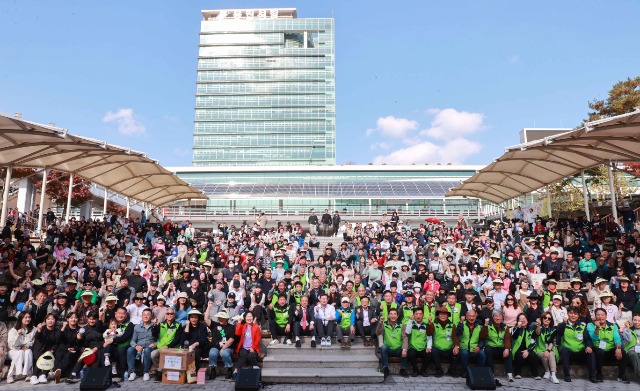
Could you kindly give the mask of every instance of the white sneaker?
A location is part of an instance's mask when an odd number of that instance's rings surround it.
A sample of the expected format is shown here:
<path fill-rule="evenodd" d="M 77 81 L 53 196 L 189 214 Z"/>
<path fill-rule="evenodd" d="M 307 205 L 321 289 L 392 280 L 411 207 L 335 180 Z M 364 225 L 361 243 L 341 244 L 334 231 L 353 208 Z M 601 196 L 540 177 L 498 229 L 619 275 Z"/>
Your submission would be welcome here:
<path fill-rule="evenodd" d="M 321 340 L 321 346 L 324 346 L 322 347 L 326 346 L 326 337 L 323 337 Z"/>
<path fill-rule="evenodd" d="M 149 373 L 144 373 L 143 376 L 143 381 L 149 381 L 150 379 L 150 377 Z"/>
<path fill-rule="evenodd" d="M 41 375 L 40 375 L 38 380 L 40 384 L 44 384 L 48 382 L 47 377 L 43 374 Z"/>
<path fill-rule="evenodd" d="M 290 339 L 286 339 L 285 344 L 287 345 L 291 345 L 292 343 Z"/>
<path fill-rule="evenodd" d="M 38 378 L 34 375 L 35 376 L 31 376 L 30 380 L 30 384 L 35 385 L 39 384 L 39 382 Z"/>
<path fill-rule="evenodd" d="M 521 379 L 523 377 L 521 375 L 517 375 L 513 378 L 517 379 Z"/>
<path fill-rule="evenodd" d="M 546 371 L 543 376 L 543 379 L 549 379 L 550 377 L 550 372 L 548 371 Z"/>
<path fill-rule="evenodd" d="M 111 365 L 110 359 L 109 356 L 105 356 L 104 361 L 104 366 L 106 366 L 107 367 Z"/>
<path fill-rule="evenodd" d="M 507 373 L 507 378 L 508 382 L 514 382 L 514 378 L 512 374 L 510 372 L 508 375 Z"/>
<path fill-rule="evenodd" d="M 271 345 L 276 345 L 280 342 L 276 339 L 272 339 L 272 341 L 268 344 Z"/>
<path fill-rule="evenodd" d="M 112 375 L 117 375 L 117 369 L 115 364 L 113 364 L 112 367 L 112 372 L 111 370 Z"/>
<path fill-rule="evenodd" d="M 327 337 L 326 346 L 329 347 L 332 345 L 331 338 L 329 337 Z"/>
<path fill-rule="evenodd" d="M 136 379 L 136 375 L 135 372 L 133 372 L 129 374 L 128 380 L 130 381 L 134 381 Z"/>
<path fill-rule="evenodd" d="M 14 383 L 14 379 L 13 376 L 8 376 L 6 381 L 8 385 L 9 384 L 10 384 Z"/>
<path fill-rule="evenodd" d="M 559 380 L 557 378 L 555 374 L 554 374 L 550 376 L 550 381 L 554 384 L 559 384 Z"/>

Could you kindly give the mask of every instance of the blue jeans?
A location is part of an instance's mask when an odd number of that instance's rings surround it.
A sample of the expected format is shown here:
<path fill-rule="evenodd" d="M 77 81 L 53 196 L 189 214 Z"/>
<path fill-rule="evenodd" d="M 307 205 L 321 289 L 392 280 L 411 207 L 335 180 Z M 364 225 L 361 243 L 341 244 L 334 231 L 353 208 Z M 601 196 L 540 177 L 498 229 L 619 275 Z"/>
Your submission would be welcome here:
<path fill-rule="evenodd" d="M 232 355 L 233 353 L 232 349 L 228 348 L 221 350 L 217 348 L 211 348 L 209 354 L 209 366 L 213 366 L 216 367 L 218 359 L 221 355 L 224 367 L 229 368 L 233 367 Z"/>
<path fill-rule="evenodd" d="M 401 357 L 401 369 L 406 369 L 407 363 L 407 358 L 402 356 L 402 350 L 401 348 L 393 350 L 388 348 L 387 346 L 383 344 L 380 349 L 381 357 L 381 365 L 383 368 L 388 367 L 388 360 L 389 356 L 394 357 Z"/>
<path fill-rule="evenodd" d="M 143 349 L 142 353 L 143 357 L 143 373 L 149 373 L 151 366 L 152 362 L 151 357 L 151 352 L 155 349 L 147 347 Z M 135 359 L 137 351 L 134 347 L 129 347 L 127 351 L 127 359 L 128 373 L 135 373 Z"/>
<path fill-rule="evenodd" d="M 467 350 L 461 349 L 460 352 L 460 357 L 463 369 L 466 373 L 469 363 L 469 359 L 476 359 L 476 367 L 484 367 L 486 361 L 486 357 L 485 353 L 481 348 L 477 353 L 473 353 Z"/>

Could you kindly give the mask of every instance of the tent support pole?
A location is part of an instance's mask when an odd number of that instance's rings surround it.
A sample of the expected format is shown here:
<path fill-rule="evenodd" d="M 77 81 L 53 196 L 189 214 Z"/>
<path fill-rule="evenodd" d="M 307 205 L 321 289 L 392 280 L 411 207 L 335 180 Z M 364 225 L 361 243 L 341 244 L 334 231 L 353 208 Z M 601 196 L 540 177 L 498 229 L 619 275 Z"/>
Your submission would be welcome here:
<path fill-rule="evenodd" d="M 45 208 L 44 207 L 46 189 L 47 185 L 48 175 L 50 172 L 50 170 L 45 168 L 44 172 L 43 173 L 43 178 L 41 187 L 40 204 L 40 212 L 37 227 L 37 231 L 40 232 L 42 231 L 42 226 Z"/>
<path fill-rule="evenodd" d="M 581 174 L 582 182 L 582 188 L 584 204 L 586 216 L 587 221 L 591 221 L 589 205 L 588 198 L 587 190 L 587 186 L 585 178 L 585 172 L 583 169 Z"/>
<path fill-rule="evenodd" d="M 608 166 L 609 182 L 610 190 L 611 204 L 612 214 L 615 223 L 618 223 L 618 219 L 617 204 L 615 190 L 613 173 L 612 164 L 613 163 L 609 162 Z"/>
<path fill-rule="evenodd" d="M 8 208 L 8 202 L 9 192 L 12 174 L 12 167 L 7 165 L 6 170 L 6 175 L 4 183 L 4 188 L 2 202 L 2 207 L 0 215 L 0 228 L 4 228 L 6 224 Z"/>
<path fill-rule="evenodd" d="M 73 189 L 74 175 L 73 173 L 70 173 L 69 180 L 69 186 L 68 191 L 67 204 L 65 220 L 68 224 L 70 220 L 70 213 Z"/>
<path fill-rule="evenodd" d="M 549 218 L 550 220 L 552 217 L 552 206 L 550 190 L 549 186 L 547 184 L 546 188 L 547 202 L 548 206 Z"/>

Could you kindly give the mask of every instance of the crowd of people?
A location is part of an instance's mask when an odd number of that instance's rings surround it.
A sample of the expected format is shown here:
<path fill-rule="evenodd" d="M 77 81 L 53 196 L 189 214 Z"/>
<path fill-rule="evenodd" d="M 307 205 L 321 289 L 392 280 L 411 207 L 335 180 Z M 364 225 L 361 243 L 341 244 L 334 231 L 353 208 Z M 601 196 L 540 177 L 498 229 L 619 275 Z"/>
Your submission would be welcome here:
<path fill-rule="evenodd" d="M 149 222 L 145 216 L 130 219 L 113 215 L 97 221 L 74 218 L 68 223 L 46 213 L 46 230 L 37 244 L 13 224 L 6 224 L 0 246 L 0 359 L 7 358 L 7 383 L 25 379 L 35 385 L 55 381 L 78 382 L 87 367 L 110 366 L 113 375 L 133 382 L 141 373 L 142 381 L 160 380 L 159 359 L 162 348 L 185 348 L 194 352 L 198 366 L 208 366 L 209 378 L 215 378 L 221 365 L 230 379 L 245 365 L 257 365 L 263 355 L 261 341 L 263 333 L 270 333 L 270 344 L 291 344 L 301 348 L 306 335 L 312 348 L 338 344 L 346 351 L 358 337 L 368 346 L 376 346 L 383 375 L 389 375 L 389 357 L 399 357 L 402 376 L 428 376 L 432 365 L 438 378 L 445 375 L 443 363 L 448 361 L 447 376 L 466 376 L 469 365 L 493 367 L 495 362 L 503 363 L 509 383 L 521 378 L 526 367 L 529 376 L 559 384 L 558 376 L 570 383 L 572 366 L 586 365 L 590 382 L 603 382 L 603 365 L 617 364 L 617 380 L 628 384 L 628 364 L 640 376 L 640 305 L 636 289 L 640 283 L 639 232 L 634 228 L 571 216 L 562 219 L 526 221 L 515 218 L 473 228 L 461 217 L 456 225 L 403 222 L 396 212 L 375 222 L 334 224 L 335 219 L 311 218 L 304 224 L 269 225 L 265 215 L 258 215 L 255 223 L 221 224 L 211 230 L 196 230 L 190 222 Z M 321 248 L 317 235 L 320 223 L 333 235 L 342 234 L 341 243 Z"/>

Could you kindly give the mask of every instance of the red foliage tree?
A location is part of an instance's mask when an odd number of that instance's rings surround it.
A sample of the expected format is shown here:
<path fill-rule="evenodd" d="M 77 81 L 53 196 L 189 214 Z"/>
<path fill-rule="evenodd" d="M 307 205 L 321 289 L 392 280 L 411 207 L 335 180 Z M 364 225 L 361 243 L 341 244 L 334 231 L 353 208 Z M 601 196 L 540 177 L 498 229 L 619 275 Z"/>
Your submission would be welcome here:
<path fill-rule="evenodd" d="M 52 169 L 47 178 L 47 183 L 46 194 L 58 205 L 66 206 L 68 194 L 70 175 L 59 171 L 53 171 Z M 72 191 L 71 202 L 72 206 L 77 207 L 81 206 L 84 202 L 91 200 L 93 196 L 90 189 L 91 182 L 75 175 Z M 41 182 L 36 184 L 37 188 L 41 187 Z"/>

